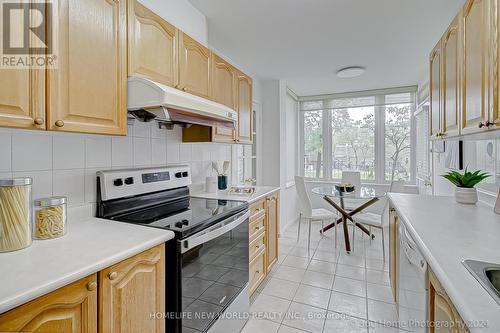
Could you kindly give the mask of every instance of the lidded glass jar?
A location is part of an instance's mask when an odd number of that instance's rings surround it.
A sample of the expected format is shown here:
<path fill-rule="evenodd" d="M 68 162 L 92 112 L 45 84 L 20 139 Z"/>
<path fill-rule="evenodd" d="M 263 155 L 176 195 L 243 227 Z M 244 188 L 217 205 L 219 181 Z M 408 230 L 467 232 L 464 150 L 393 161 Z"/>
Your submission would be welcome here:
<path fill-rule="evenodd" d="M 32 241 L 31 231 L 32 209 L 31 205 L 32 185 L 32 178 L 15 178 L 13 179 L 6 179 L 0 180 L 0 252 L 7 252 L 22 249 L 31 245 Z"/>
<path fill-rule="evenodd" d="M 61 237 L 66 234 L 67 228 L 66 222 L 67 218 L 67 198 L 62 196 L 55 197 L 50 197 L 38 199 L 34 201 L 35 210 L 33 228 L 33 237 L 36 239 L 49 239 Z"/>

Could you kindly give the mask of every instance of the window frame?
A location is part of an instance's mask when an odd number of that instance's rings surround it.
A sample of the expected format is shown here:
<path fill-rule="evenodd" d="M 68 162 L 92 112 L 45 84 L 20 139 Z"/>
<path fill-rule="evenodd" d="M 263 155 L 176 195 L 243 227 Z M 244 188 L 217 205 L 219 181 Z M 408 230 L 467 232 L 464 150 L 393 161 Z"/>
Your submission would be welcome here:
<path fill-rule="evenodd" d="M 330 100 L 334 99 L 375 96 L 374 114 L 375 124 L 375 180 L 362 180 L 363 183 L 378 184 L 388 184 L 391 182 L 385 179 L 386 168 L 385 163 L 385 118 L 386 114 L 385 109 L 385 101 L 386 95 L 391 95 L 401 93 L 410 93 L 412 105 L 410 119 L 410 154 L 411 158 L 410 169 L 410 180 L 406 183 L 410 185 L 416 184 L 416 159 L 415 142 L 416 138 L 415 125 L 416 102 L 417 86 L 404 87 L 366 91 L 303 97 L 299 97 L 299 102 L 316 101 L 322 101 L 324 106 Z M 309 181 L 326 182 L 340 181 L 340 179 L 332 177 L 332 141 L 331 137 L 332 133 L 331 122 L 331 110 L 327 108 L 322 108 L 323 118 L 323 126 L 322 130 L 323 142 L 323 156 L 328 158 L 323 158 L 323 177 L 319 178 L 313 177 L 305 177 L 304 164 L 304 156 L 305 152 L 304 141 L 304 115 L 306 111 L 299 107 L 299 138 L 300 174 Z M 325 137 L 330 139 L 325 141 Z"/>

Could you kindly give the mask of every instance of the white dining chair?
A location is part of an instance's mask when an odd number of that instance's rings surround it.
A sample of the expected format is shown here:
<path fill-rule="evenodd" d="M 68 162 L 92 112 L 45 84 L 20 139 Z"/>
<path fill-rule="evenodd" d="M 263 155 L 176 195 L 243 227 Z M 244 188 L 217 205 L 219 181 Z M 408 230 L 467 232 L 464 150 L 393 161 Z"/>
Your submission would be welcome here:
<path fill-rule="evenodd" d="M 358 171 L 342 171 L 341 181 L 343 184 L 348 183 L 353 185 L 355 190 L 354 191 L 357 195 L 360 193 L 361 189 L 361 185 L 360 172 Z M 357 207 L 356 206 L 356 201 L 352 199 L 344 199 L 345 207 L 346 210 L 352 210 Z"/>
<path fill-rule="evenodd" d="M 305 219 L 309 221 L 308 232 L 308 254 L 309 256 L 311 237 L 311 225 L 313 221 L 321 221 L 321 226 L 323 229 L 325 221 L 336 221 L 337 217 L 336 213 L 326 209 L 322 208 L 312 208 L 311 201 L 305 185 L 304 177 L 299 176 L 295 176 L 295 183 L 298 197 L 299 219 L 298 227 L 297 242 L 299 242 L 300 238 L 300 228 L 302 220 Z M 336 235 L 337 232 L 335 227 L 335 243 L 337 238 Z"/>
<path fill-rule="evenodd" d="M 354 222 L 367 226 L 371 235 L 372 226 L 373 228 L 381 229 L 381 235 L 383 255 L 383 259 L 385 262 L 385 248 L 384 225 L 383 221 L 384 213 L 388 204 L 388 200 L 386 196 L 377 203 L 372 207 L 371 211 L 365 212 L 361 212 L 353 216 Z M 391 182 L 391 184 L 388 192 L 397 193 L 405 193 L 405 183 L 401 180 Z M 353 245 L 354 243 L 354 236 L 355 232 L 353 230 Z M 372 240 L 371 236 L 369 240 Z"/>

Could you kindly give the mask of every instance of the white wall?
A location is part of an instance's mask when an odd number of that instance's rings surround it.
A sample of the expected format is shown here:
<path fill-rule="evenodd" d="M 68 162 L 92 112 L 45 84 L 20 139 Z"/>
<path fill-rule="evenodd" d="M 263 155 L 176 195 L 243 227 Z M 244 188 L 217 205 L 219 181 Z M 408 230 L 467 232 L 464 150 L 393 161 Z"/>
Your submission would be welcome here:
<path fill-rule="evenodd" d="M 297 103 L 291 95 L 287 94 L 287 87 L 285 81 L 274 80 L 262 81 L 262 98 L 263 102 L 262 123 L 262 139 L 263 145 L 261 154 L 263 174 L 261 184 L 279 186 L 280 188 L 280 209 L 279 228 L 281 232 L 290 224 L 296 221 L 298 217 L 297 206 L 297 196 L 294 181 L 294 177 L 297 173 L 298 122 Z"/>
<path fill-rule="evenodd" d="M 142 4 L 150 9 L 167 21 L 189 35 L 196 40 L 206 46 L 208 46 L 208 33 L 206 17 L 187 0 L 164 0 L 160 1 L 156 0 L 139 0 Z"/>

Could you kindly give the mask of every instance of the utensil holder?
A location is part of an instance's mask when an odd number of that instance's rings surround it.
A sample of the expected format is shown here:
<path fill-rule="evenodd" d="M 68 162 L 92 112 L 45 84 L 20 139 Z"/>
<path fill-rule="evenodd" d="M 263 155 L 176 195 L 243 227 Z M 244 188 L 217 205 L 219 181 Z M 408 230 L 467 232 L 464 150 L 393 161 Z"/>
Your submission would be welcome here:
<path fill-rule="evenodd" d="M 227 188 L 227 175 L 219 175 L 218 178 L 218 189 L 221 190 L 226 190 Z"/>

